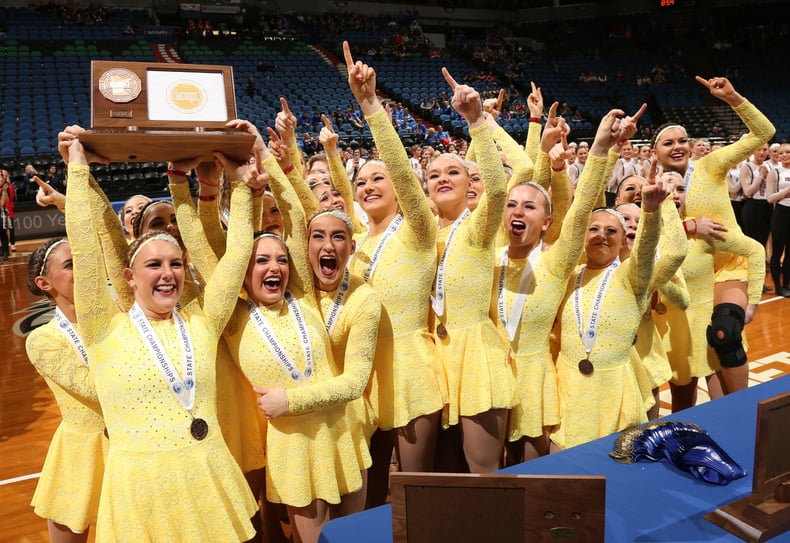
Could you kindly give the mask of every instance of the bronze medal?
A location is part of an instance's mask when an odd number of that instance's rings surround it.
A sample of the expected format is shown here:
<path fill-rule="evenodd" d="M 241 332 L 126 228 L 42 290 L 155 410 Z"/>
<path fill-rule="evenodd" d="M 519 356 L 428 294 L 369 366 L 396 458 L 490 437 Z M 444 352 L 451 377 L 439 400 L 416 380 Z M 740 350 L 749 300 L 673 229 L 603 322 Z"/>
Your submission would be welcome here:
<path fill-rule="evenodd" d="M 132 71 L 124 68 L 114 68 L 103 73 L 99 80 L 98 86 L 101 93 L 107 100 L 117 103 L 125 103 L 133 101 L 140 95 L 142 88 L 142 84 L 138 75 Z"/>
<path fill-rule="evenodd" d="M 665 304 L 661 302 L 658 302 L 655 306 L 655 312 L 660 315 L 662 315 L 666 313 L 667 312 L 667 308 Z"/>
<path fill-rule="evenodd" d="M 586 358 L 579 362 L 578 367 L 579 371 L 584 375 L 591 375 L 594 370 L 592 362 Z"/>
<path fill-rule="evenodd" d="M 447 337 L 448 333 L 446 328 L 444 324 L 443 323 L 439 323 L 436 328 L 436 334 L 440 339 L 444 339 Z"/>
<path fill-rule="evenodd" d="M 208 434 L 208 426 L 207 422 L 203 419 L 199 418 L 194 418 L 190 426 L 190 433 L 195 439 L 199 441 L 204 439 Z"/>

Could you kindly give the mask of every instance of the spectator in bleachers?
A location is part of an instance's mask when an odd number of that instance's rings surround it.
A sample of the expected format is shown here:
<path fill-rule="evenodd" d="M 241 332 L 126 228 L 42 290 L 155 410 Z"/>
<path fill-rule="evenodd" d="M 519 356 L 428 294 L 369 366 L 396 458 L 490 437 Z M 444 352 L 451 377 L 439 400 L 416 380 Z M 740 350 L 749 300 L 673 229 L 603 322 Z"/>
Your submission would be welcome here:
<path fill-rule="evenodd" d="M 16 187 L 17 196 L 20 201 L 32 200 L 38 187 L 33 179 L 34 176 L 41 176 L 32 164 L 27 164 L 24 168 L 24 175 L 20 185 Z"/>
<path fill-rule="evenodd" d="M 437 136 L 439 143 L 446 147 L 451 144 L 451 137 L 449 133 L 444 128 L 440 126 L 437 132 Z"/>
<path fill-rule="evenodd" d="M 312 136 L 310 132 L 305 132 L 303 138 L 297 142 L 298 145 L 305 155 L 311 156 L 318 151 L 318 146 L 316 140 Z"/>
<path fill-rule="evenodd" d="M 353 111 L 350 107 L 347 111 L 347 121 L 353 126 L 359 129 L 364 129 L 364 122 L 360 107 L 353 109 Z"/>
<path fill-rule="evenodd" d="M 429 145 L 433 147 L 441 143 L 439 137 L 438 133 L 434 127 L 429 127 L 424 140 L 424 144 Z"/>
<path fill-rule="evenodd" d="M 362 150 L 359 146 L 353 150 L 352 157 L 346 163 L 346 170 L 349 178 L 353 184 L 359 171 L 366 161 L 362 156 Z"/>
<path fill-rule="evenodd" d="M 307 110 L 303 110 L 298 119 L 298 125 L 303 129 L 310 131 L 314 131 L 313 121 L 313 117 L 311 113 Z"/>
<path fill-rule="evenodd" d="M 42 176 L 42 180 L 59 192 L 65 194 L 66 189 L 64 176 L 59 172 L 55 163 L 49 165 L 46 173 Z"/>

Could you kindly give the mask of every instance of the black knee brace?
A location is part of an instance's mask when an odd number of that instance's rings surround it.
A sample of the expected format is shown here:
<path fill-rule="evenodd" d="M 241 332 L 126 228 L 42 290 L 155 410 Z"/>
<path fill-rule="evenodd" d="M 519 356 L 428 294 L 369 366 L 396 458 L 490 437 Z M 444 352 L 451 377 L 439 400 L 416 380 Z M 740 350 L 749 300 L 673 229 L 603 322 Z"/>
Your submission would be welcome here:
<path fill-rule="evenodd" d="M 706 333 L 708 342 L 717 354 L 723 367 L 737 367 L 746 363 L 747 359 L 742 343 L 742 333 L 745 316 L 744 310 L 738 305 L 730 303 L 723 303 L 715 306 L 712 314 L 711 321 Z"/>

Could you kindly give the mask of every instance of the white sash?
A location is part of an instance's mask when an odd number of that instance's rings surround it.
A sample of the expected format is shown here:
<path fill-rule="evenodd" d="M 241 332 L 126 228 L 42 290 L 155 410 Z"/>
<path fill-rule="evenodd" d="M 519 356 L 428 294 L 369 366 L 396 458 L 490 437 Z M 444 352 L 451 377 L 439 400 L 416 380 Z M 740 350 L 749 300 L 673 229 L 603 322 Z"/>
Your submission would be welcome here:
<path fill-rule="evenodd" d="M 83 343 L 79 334 L 72 324 L 59 308 L 56 307 L 54 317 L 56 324 L 65 337 L 68 339 L 77 354 L 82 360 L 85 365 L 88 366 L 88 358 L 87 351 Z"/>
<path fill-rule="evenodd" d="M 447 239 L 442 256 L 437 269 L 434 289 L 436 296 L 431 296 L 431 303 L 435 314 L 441 317 L 444 312 L 445 284 L 445 274 L 446 260 L 449 253 L 449 249 L 456 233 L 462 222 L 471 215 L 471 211 L 467 208 L 455 221 L 452 226 Z"/>
<path fill-rule="evenodd" d="M 181 342 L 181 350 L 184 372 L 183 380 L 167 355 L 163 345 L 153 329 L 147 317 L 136 302 L 129 311 L 130 317 L 144 341 L 166 383 L 185 409 L 189 411 L 194 407 L 196 391 L 194 349 L 185 323 L 176 310 L 173 310 L 172 314 Z"/>
<path fill-rule="evenodd" d="M 306 360 L 304 373 L 300 372 L 289 355 L 282 346 L 264 315 L 252 302 L 248 302 L 251 318 L 261 336 L 266 342 L 269 348 L 279 362 L 285 372 L 295 383 L 306 384 L 313 374 L 313 354 L 307 329 L 297 301 L 288 294 L 286 295 L 289 311 L 297 327 L 300 339 Z"/>
<path fill-rule="evenodd" d="M 370 281 L 377 265 L 381 254 L 385 246 L 388 242 L 395 234 L 399 229 L 403 222 L 404 218 L 402 214 L 398 213 L 391 222 L 371 255 L 370 261 L 366 269 L 363 274 L 363 279 L 366 283 Z M 367 234 L 359 245 L 361 247 L 367 239 Z"/>
<path fill-rule="evenodd" d="M 349 289 L 350 274 L 347 268 L 339 286 L 326 320 L 326 328 L 330 336 L 334 328 L 339 313 L 342 308 Z"/>
<path fill-rule="evenodd" d="M 620 263 L 619 259 L 615 259 L 606 271 L 599 285 L 598 290 L 595 296 L 586 328 L 583 326 L 581 312 L 581 287 L 586 266 L 583 266 L 577 275 L 575 282 L 575 286 L 573 295 L 574 299 L 574 311 L 580 336 L 586 353 L 588 357 L 593 348 L 597 335 L 597 331 L 600 324 L 601 306 L 602 301 L 610 283 L 612 274 L 616 270 Z"/>
<path fill-rule="evenodd" d="M 498 282 L 498 293 L 497 304 L 499 317 L 506 330 L 509 340 L 513 341 L 519 323 L 521 318 L 523 309 L 528 295 L 527 291 L 532 279 L 535 267 L 542 251 L 542 241 L 528 254 L 528 259 L 521 274 L 513 303 L 508 316 L 505 306 L 505 283 L 508 260 L 509 247 L 505 247 L 500 264 L 500 270 Z"/>
<path fill-rule="evenodd" d="M 685 187 L 687 192 L 690 190 L 691 183 L 693 175 L 694 169 L 694 165 L 693 161 L 689 161 L 686 171 L 683 178 Z"/>

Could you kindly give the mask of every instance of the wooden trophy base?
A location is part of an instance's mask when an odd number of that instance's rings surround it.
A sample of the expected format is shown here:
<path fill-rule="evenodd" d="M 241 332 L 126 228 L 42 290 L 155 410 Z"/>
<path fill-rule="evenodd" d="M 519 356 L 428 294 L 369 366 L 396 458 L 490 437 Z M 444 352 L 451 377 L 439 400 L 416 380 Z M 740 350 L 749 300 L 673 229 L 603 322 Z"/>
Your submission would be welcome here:
<path fill-rule="evenodd" d="M 79 139 L 86 149 L 113 162 L 173 162 L 199 157 L 213 162 L 215 150 L 221 152 L 233 161 L 244 162 L 248 160 L 251 154 L 255 136 L 246 133 L 217 131 L 159 131 L 149 130 L 131 131 L 109 130 L 90 130 L 80 134 Z"/>
<path fill-rule="evenodd" d="M 732 502 L 706 515 L 705 518 L 747 542 L 760 543 L 766 541 L 780 534 L 790 530 L 790 503 L 777 501 L 773 496 L 765 496 L 751 495 L 751 496 Z"/>

